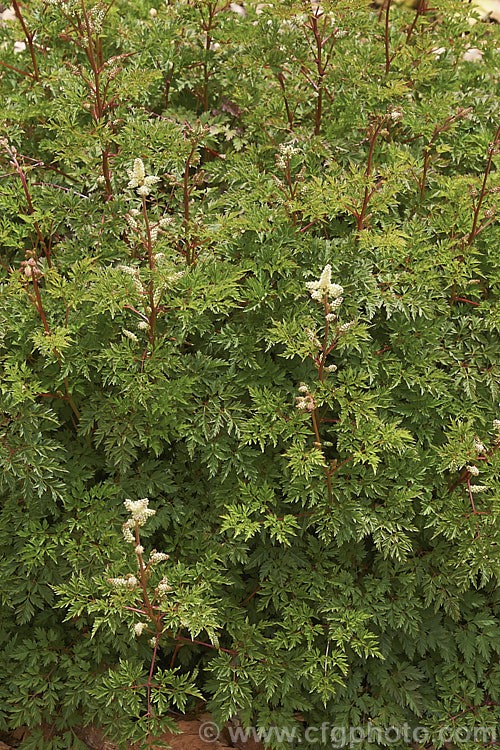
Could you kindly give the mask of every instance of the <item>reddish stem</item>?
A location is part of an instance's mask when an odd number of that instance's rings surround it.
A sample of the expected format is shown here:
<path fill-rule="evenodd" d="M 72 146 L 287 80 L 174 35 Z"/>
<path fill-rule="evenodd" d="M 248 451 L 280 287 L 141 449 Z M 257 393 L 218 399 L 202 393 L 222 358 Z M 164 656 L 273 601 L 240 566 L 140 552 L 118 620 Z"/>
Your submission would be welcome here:
<path fill-rule="evenodd" d="M 261 587 L 260 583 L 245 599 L 241 601 L 239 606 L 243 606 L 252 598 L 256 595 L 261 588 Z"/>
<path fill-rule="evenodd" d="M 149 335 L 151 347 L 154 347 L 156 335 L 156 328 L 157 310 L 154 298 L 154 281 L 151 277 L 148 287 L 148 294 L 150 311 L 149 316 Z M 153 253 L 153 246 L 151 232 L 148 215 L 145 196 L 143 194 L 142 199 L 142 204 L 143 214 L 146 230 L 147 241 L 146 245 L 148 257 L 148 261 L 150 272 L 153 272 L 155 268 L 155 263 Z"/>
<path fill-rule="evenodd" d="M 370 143 L 367 166 L 365 173 L 365 177 L 368 179 L 371 175 L 374 149 L 377 137 L 385 120 L 385 117 L 380 117 L 379 122 L 370 137 Z M 373 194 L 373 189 L 371 192 L 368 185 L 365 188 L 361 211 L 357 218 L 357 228 L 358 232 L 364 230 L 365 226 L 365 216 L 367 207 L 370 199 Z"/>
<path fill-rule="evenodd" d="M 25 23 L 18 1 L 19 0 L 12 0 L 13 7 L 17 18 L 22 27 L 29 48 L 33 66 L 34 74 L 32 77 L 38 82 L 40 81 L 39 71 L 38 68 L 35 53 L 33 42 L 34 34 L 30 34 Z"/>
<path fill-rule="evenodd" d="M 17 158 L 15 149 L 6 145 L 5 148 L 10 158 L 10 162 L 21 181 L 24 193 L 27 201 L 29 214 L 32 215 L 35 211 L 32 200 L 25 173 L 22 168 Z M 47 264 L 50 269 L 52 267 L 51 260 L 51 253 L 44 240 L 41 230 L 37 221 L 35 219 L 34 225 L 38 240 L 39 243 L 47 260 Z"/>
<path fill-rule="evenodd" d="M 405 42 L 405 44 L 408 44 L 415 28 L 418 20 L 419 16 L 424 14 L 428 11 L 427 4 L 427 0 L 419 0 L 413 20 L 408 30 Z"/>
<path fill-rule="evenodd" d="M 2 61 L 0 61 L 0 65 L 24 76 L 36 80 L 35 76 L 33 74 L 10 65 Z"/>
<path fill-rule="evenodd" d="M 157 631 L 157 639 L 161 635 L 163 628 L 161 621 L 161 614 L 156 614 L 150 601 L 147 589 L 146 571 L 141 552 L 136 553 L 139 569 L 143 602 L 146 610 Z M 136 547 L 140 547 L 140 540 L 139 525 L 137 521 L 135 523 L 135 533 Z"/>
<path fill-rule="evenodd" d="M 474 211 L 473 223 L 471 231 L 468 238 L 467 244 L 470 246 L 479 232 L 478 231 L 477 227 L 479 216 L 479 212 L 486 193 L 486 187 L 488 178 L 491 168 L 493 156 L 500 139 L 500 125 L 495 134 L 493 141 L 490 145 L 488 159 L 484 174 L 481 190 L 479 196 L 479 198 Z"/>
<path fill-rule="evenodd" d="M 460 297 L 457 297 L 453 296 L 452 299 L 452 301 L 461 301 L 476 306 L 480 306 L 480 303 L 464 298 Z"/>
<path fill-rule="evenodd" d="M 391 3 L 391 0 L 386 0 L 385 15 L 385 29 L 384 33 L 385 55 L 385 74 L 389 74 L 391 61 L 389 45 L 389 19 Z"/>
<path fill-rule="evenodd" d="M 291 112 L 286 94 L 285 86 L 284 81 L 284 76 L 282 72 L 277 74 L 277 78 L 281 88 L 284 103 L 288 122 L 290 130 L 293 131 L 293 116 Z"/>
<path fill-rule="evenodd" d="M 151 692 L 152 682 L 152 678 L 156 656 L 159 641 L 161 633 L 162 632 L 158 632 L 156 636 L 149 674 L 148 678 L 147 689 L 147 714 L 148 716 L 152 715 L 151 712 L 150 698 Z"/>

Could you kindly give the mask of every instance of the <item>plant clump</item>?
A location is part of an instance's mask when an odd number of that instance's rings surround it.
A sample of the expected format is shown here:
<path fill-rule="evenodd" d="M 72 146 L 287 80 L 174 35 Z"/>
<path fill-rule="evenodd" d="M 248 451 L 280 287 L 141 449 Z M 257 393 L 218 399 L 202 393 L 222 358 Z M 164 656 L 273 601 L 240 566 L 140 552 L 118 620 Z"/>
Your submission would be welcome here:
<path fill-rule="evenodd" d="M 82 747 L 78 728 L 94 725 L 121 748 L 157 746 L 177 715 L 209 710 L 216 723 L 258 729 L 274 750 L 308 745 L 313 732 L 329 748 L 339 732 L 355 731 L 359 748 L 375 747 L 364 728 L 402 731 L 390 746 L 402 750 L 424 741 L 439 750 L 455 739 L 464 749 L 493 746 L 500 700 L 498 567 L 500 462 L 499 228 L 498 25 L 480 22 L 482 11 L 456 0 L 410 5 L 393 2 L 276 0 L 236 7 L 222 0 L 170 0 L 152 6 L 144 0 L 13 0 L 0 22 L 0 732 L 20 731 L 27 750 L 63 750 Z"/>

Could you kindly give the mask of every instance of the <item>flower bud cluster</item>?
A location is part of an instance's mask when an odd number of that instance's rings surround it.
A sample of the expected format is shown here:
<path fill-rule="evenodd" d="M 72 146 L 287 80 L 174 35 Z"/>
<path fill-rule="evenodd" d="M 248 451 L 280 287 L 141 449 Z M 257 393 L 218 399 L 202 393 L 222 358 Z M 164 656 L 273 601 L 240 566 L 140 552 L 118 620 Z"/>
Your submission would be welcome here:
<path fill-rule="evenodd" d="M 321 347 L 321 343 L 315 333 L 309 327 L 305 327 L 304 331 L 307 337 L 315 346 L 319 348 Z"/>
<path fill-rule="evenodd" d="M 116 587 L 123 587 L 134 588 L 137 586 L 138 582 L 137 578 L 131 574 L 127 574 L 127 577 L 108 578 L 107 581 L 112 585 Z"/>
<path fill-rule="evenodd" d="M 185 271 L 180 271 L 175 273 L 168 276 L 168 281 L 172 283 L 178 280 L 184 276 L 185 275 Z"/>
<path fill-rule="evenodd" d="M 159 594 L 163 596 L 172 591 L 172 587 L 168 584 L 168 581 L 166 576 L 164 576 L 160 581 L 157 588 Z"/>
<path fill-rule="evenodd" d="M 135 343 L 138 343 L 139 340 L 137 336 L 131 331 L 127 329 L 123 328 L 122 327 L 122 331 L 123 335 Z"/>
<path fill-rule="evenodd" d="M 165 553 L 159 552 L 155 549 L 153 549 L 150 554 L 149 560 L 149 564 L 152 565 L 156 564 L 160 562 L 165 561 L 169 559 L 169 555 Z"/>
<path fill-rule="evenodd" d="M 343 324 L 339 327 L 339 331 L 343 333 L 347 332 L 347 331 L 355 325 L 355 321 L 351 321 L 344 324 Z"/>
<path fill-rule="evenodd" d="M 133 534 L 131 529 L 135 527 L 135 522 L 131 519 L 130 519 L 122 524 L 122 531 L 125 541 L 131 543 L 135 543 L 136 540 Z"/>
<path fill-rule="evenodd" d="M 106 14 L 106 7 L 103 3 L 99 3 L 91 8 L 88 13 L 91 26 L 92 30 L 97 32 L 101 30 Z"/>
<path fill-rule="evenodd" d="M 301 383 L 298 389 L 299 393 L 303 394 L 303 395 L 296 397 L 296 408 L 300 411 L 307 411 L 312 412 L 316 407 L 314 399 L 312 395 L 309 391 L 309 387 L 305 384 Z"/>
<path fill-rule="evenodd" d="M 121 264 L 117 266 L 118 270 L 119 270 L 128 275 L 132 278 L 135 287 L 138 292 L 143 293 L 144 289 L 143 285 L 140 279 L 139 270 L 133 267 Z"/>
<path fill-rule="evenodd" d="M 59 7 L 66 12 L 71 12 L 77 10 L 80 4 L 78 0 L 46 0 L 48 5 Z"/>
<path fill-rule="evenodd" d="M 276 163 L 279 168 L 285 169 L 287 166 L 287 161 L 293 156 L 300 153 L 299 149 L 298 149 L 292 144 L 283 144 L 279 144 L 279 152 L 276 157 Z"/>
<path fill-rule="evenodd" d="M 42 272 L 35 259 L 32 257 L 27 260 L 22 262 L 20 270 L 27 280 L 37 279 L 42 276 Z"/>
<path fill-rule="evenodd" d="M 479 469 L 477 466 L 473 465 L 467 465 L 465 468 L 471 475 L 476 476 L 479 474 Z"/>

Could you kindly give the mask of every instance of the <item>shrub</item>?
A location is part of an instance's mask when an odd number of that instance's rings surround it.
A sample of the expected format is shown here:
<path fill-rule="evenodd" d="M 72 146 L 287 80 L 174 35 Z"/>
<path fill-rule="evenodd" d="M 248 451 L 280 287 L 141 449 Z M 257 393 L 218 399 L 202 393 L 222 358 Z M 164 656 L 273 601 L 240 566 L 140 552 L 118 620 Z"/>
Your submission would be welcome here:
<path fill-rule="evenodd" d="M 445 730 L 493 727 L 500 699 L 498 603 L 499 371 L 499 233 L 494 217 L 499 145 L 495 26 L 469 23 L 470 6 L 369 7 L 364 0 L 343 0 L 318 6 L 287 0 L 233 12 L 224 0 L 196 0 L 151 7 L 145 1 L 15 0 L 15 18 L 2 23 L 1 126 L 1 385 L 0 729 L 28 728 L 23 748 L 83 748 L 77 728 L 94 723 L 118 743 L 145 747 L 181 713 L 205 704 L 219 724 L 237 715 L 244 726 L 304 729 L 308 726 L 419 726 L 439 748 Z M 275 737 L 268 747 L 290 747 Z"/>

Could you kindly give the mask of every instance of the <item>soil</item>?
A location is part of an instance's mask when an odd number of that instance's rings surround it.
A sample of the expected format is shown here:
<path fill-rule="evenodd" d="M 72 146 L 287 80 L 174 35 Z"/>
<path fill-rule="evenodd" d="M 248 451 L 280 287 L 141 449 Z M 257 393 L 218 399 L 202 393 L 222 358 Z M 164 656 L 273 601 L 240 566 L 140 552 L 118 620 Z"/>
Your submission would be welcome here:
<path fill-rule="evenodd" d="M 205 713 L 193 718 L 186 717 L 175 721 L 180 733 L 176 734 L 169 732 L 163 734 L 161 740 L 173 750 L 235 750 L 264 750 L 264 745 L 250 738 L 245 742 L 236 740 L 232 742 L 227 728 L 222 729 L 218 738 L 211 739 L 202 737 L 203 733 L 202 728 L 213 721 L 210 714 Z M 75 732 L 81 741 L 85 743 L 90 750 L 119 750 L 115 744 L 104 739 L 101 730 L 93 726 L 77 728 Z M 27 728 L 21 728 L 9 734 L 0 733 L 0 750 L 12 750 L 18 747 L 27 733 Z M 154 745 L 151 750 L 156 750 L 158 746 Z M 135 750 L 134 746 L 130 746 L 130 750 Z"/>

